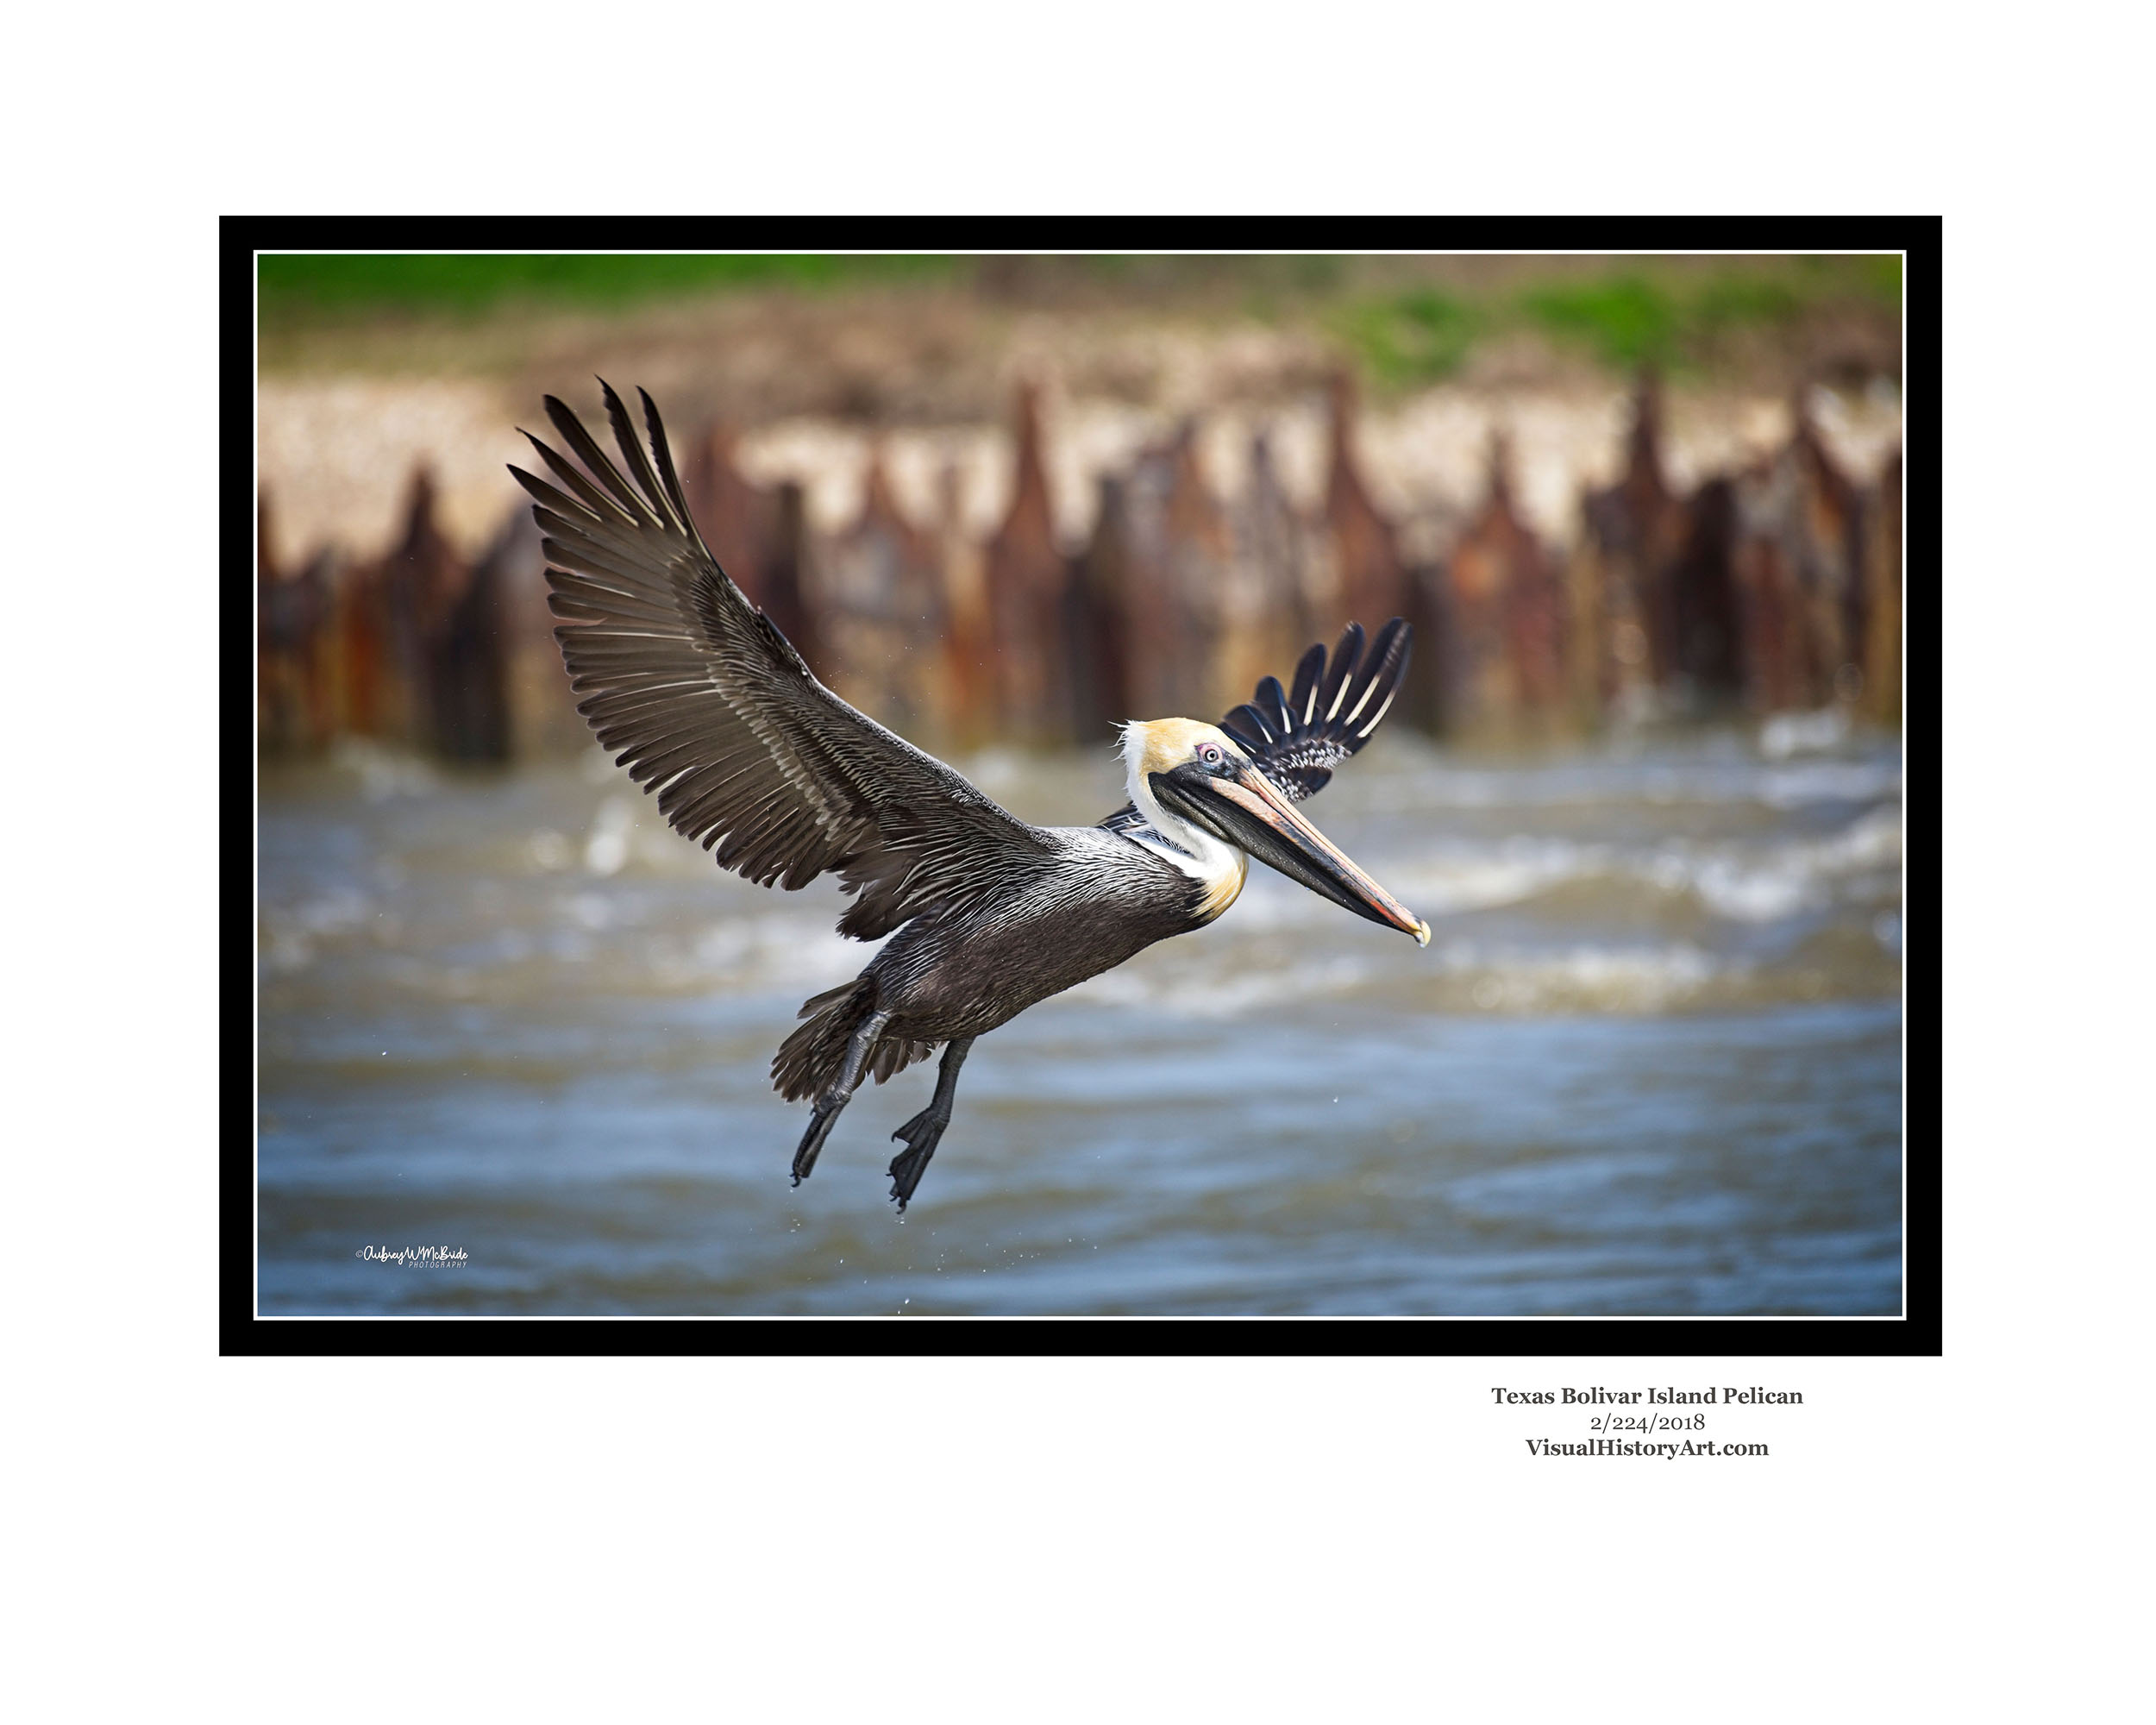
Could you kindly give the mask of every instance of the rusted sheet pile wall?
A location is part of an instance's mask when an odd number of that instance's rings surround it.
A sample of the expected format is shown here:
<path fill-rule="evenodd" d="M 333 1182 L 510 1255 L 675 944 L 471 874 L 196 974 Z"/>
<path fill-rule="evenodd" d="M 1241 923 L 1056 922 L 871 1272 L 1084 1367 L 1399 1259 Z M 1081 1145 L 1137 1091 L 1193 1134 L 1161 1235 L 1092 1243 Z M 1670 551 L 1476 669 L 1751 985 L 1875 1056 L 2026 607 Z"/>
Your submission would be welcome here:
<path fill-rule="evenodd" d="M 1649 380 L 1637 392 L 1622 475 L 1580 498 L 1579 533 L 1569 550 L 1544 542 L 1518 508 L 1507 441 L 1492 437 L 1483 498 L 1438 552 L 1413 560 L 1363 476 L 1351 386 L 1333 387 L 1326 483 L 1315 508 L 1300 508 L 1281 480 L 1265 432 L 1251 435 L 1244 484 L 1225 499 L 1209 483 L 1192 420 L 1103 476 L 1091 535 L 1074 549 L 1057 541 L 1038 394 L 1023 389 L 1015 405 L 1015 473 L 1007 507 L 985 540 L 965 524 L 956 466 L 941 474 L 934 519 L 913 520 L 899 506 L 881 449 L 871 455 L 856 518 L 832 533 L 813 528 L 799 485 L 758 486 L 742 473 L 732 434 L 711 427 L 687 449 L 683 481 L 706 543 L 828 683 L 876 716 L 935 746 L 1097 741 L 1115 719 L 1179 713 L 1213 718 L 1352 618 L 1372 629 L 1396 613 L 1415 621 L 1418 644 L 1401 715 L 1439 736 L 1500 741 L 1539 741 L 1622 720 L 1846 706 L 1883 724 L 1900 718 L 1900 457 L 1869 487 L 1842 473 L 1800 406 L 1794 435 L 1768 456 L 1678 490 L 1666 476 L 1658 392 Z M 437 524 L 435 488 L 423 468 L 410 478 L 404 528 L 392 549 L 371 563 L 325 552 L 298 568 L 273 567 L 266 493 L 258 572 L 260 738 L 266 752 L 308 752 L 343 734 L 373 737 L 459 760 L 491 762 L 573 745 L 582 736 L 552 640 L 537 532 L 520 505 L 476 561 L 461 559 Z"/>

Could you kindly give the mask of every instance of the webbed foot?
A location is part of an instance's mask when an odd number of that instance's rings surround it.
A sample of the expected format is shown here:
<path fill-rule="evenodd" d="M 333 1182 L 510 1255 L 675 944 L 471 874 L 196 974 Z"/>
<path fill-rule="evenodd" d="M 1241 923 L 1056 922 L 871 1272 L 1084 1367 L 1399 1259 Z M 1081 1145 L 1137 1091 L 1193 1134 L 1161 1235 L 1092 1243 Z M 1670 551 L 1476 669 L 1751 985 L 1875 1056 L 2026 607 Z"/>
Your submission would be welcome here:
<path fill-rule="evenodd" d="M 950 1109 L 932 1105 L 893 1132 L 893 1141 L 903 1141 L 909 1146 L 891 1162 L 888 1171 L 893 1180 L 892 1195 L 903 1214 L 950 1119 Z"/>

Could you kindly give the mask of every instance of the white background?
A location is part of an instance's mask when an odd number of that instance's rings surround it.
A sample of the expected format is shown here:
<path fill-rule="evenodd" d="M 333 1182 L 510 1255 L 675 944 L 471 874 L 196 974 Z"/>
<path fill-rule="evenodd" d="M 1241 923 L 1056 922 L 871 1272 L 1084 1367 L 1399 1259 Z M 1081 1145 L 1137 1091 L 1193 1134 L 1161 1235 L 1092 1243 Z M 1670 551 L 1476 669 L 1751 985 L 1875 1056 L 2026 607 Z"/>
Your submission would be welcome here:
<path fill-rule="evenodd" d="M 2144 57 L 2093 7 L 1925 17 L 1902 9 L 1196 7 L 476 8 L 41 9 L 9 28 L 10 542 L 7 1306 L 6 1709 L 13 1717 L 1274 1719 L 2117 1718 L 2143 1706 L 2128 1652 L 2147 1632 L 2150 604 L 2150 329 Z M 1910 1362 L 1221 1361 L 367 1362 L 219 1360 L 215 1326 L 217 880 L 250 860 L 218 849 L 213 601 L 242 605 L 253 571 L 217 566 L 215 216 L 222 211 L 542 210 L 1944 211 L 1946 217 L 1946 1358 Z M 1765 1463 L 1619 1465 L 1531 1459 L 1487 1385 L 1708 1380 L 1801 1387 L 1806 1408 L 1758 1414 L 1777 1451 Z M 1908 964 L 1933 969 L 1921 868 L 1910 883 Z"/>

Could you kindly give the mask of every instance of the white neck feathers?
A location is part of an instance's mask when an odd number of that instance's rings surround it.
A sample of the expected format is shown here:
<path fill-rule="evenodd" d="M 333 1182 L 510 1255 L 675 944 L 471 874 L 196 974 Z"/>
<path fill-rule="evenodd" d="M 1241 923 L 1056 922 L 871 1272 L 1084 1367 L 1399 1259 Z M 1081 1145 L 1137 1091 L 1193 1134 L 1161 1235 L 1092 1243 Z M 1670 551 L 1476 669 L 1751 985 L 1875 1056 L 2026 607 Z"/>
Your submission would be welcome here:
<path fill-rule="evenodd" d="M 1150 783 L 1150 773 L 1166 769 L 1159 737 L 1142 721 L 1125 725 L 1122 749 L 1126 771 L 1126 786 L 1133 805 L 1165 843 L 1147 845 L 1206 888 L 1207 920 L 1225 910 L 1239 894 L 1247 875 L 1247 856 L 1241 849 L 1225 843 L 1208 831 L 1168 812 L 1156 798 Z M 1148 836 L 1131 834 L 1144 844 Z"/>

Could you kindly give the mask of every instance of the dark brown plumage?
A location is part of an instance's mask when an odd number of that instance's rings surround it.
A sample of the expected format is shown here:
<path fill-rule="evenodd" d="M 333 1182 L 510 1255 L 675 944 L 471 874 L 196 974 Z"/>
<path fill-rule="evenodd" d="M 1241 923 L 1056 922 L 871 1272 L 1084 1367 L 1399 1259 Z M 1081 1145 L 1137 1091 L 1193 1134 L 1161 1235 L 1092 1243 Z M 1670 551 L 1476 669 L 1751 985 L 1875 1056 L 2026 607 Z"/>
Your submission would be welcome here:
<path fill-rule="evenodd" d="M 947 1045 L 934 1101 L 896 1135 L 909 1145 L 891 1164 L 894 1195 L 903 1210 L 949 1119 L 956 1075 L 974 1039 L 1031 1005 L 1222 913 L 1239 889 L 1251 853 L 1363 915 L 1427 938 L 1427 931 L 1288 806 L 1323 787 L 1332 765 L 1361 747 L 1389 703 L 1406 665 L 1407 628 L 1395 618 L 1360 667 L 1361 629 L 1351 624 L 1327 676 L 1322 647 L 1304 656 L 1291 697 L 1271 678 L 1219 728 L 1163 719 L 1125 731 L 1133 804 L 1095 827 L 1038 828 L 1014 818 L 963 778 L 833 695 L 718 565 L 692 522 L 656 407 L 642 395 L 649 455 L 616 392 L 601 385 L 622 462 L 618 467 L 559 399 L 546 398 L 548 418 L 585 471 L 537 438 L 530 439 L 554 483 L 512 467 L 542 530 L 556 632 L 582 714 L 674 827 L 748 879 L 793 890 L 829 872 L 854 899 L 837 925 L 858 939 L 893 937 L 856 980 L 809 1000 L 772 1067 L 780 1094 L 815 1105 L 793 1165 L 796 1182 L 809 1173 L 836 1117 L 864 1077 L 883 1078 Z"/>

